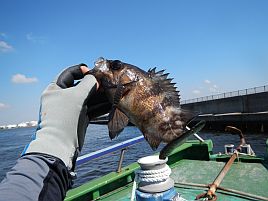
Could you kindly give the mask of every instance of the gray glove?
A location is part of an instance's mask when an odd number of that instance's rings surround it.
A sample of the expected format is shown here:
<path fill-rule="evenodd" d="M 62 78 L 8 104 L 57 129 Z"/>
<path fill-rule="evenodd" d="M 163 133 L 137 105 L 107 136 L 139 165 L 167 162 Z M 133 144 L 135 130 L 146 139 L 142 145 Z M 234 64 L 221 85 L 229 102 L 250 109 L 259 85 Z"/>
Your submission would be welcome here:
<path fill-rule="evenodd" d="M 81 64 L 69 68 L 63 71 L 54 82 L 53 82 L 46 88 L 41 97 L 41 102 L 38 127 L 36 133 L 32 138 L 32 140 L 25 148 L 22 155 L 27 154 L 41 153 L 54 156 L 62 160 L 69 170 L 73 170 L 76 159 L 83 145 L 85 134 L 89 121 L 90 116 L 97 116 L 92 113 L 96 112 L 100 115 L 108 111 L 110 107 L 106 105 L 105 111 L 100 111 L 102 104 L 108 103 L 107 102 L 104 97 L 103 102 L 99 107 L 97 102 L 96 105 L 92 105 L 93 110 L 87 101 L 96 95 L 97 86 L 97 82 L 94 76 L 90 75 L 84 76 L 80 68 L 80 66 L 85 64 Z M 74 81 L 79 79 L 83 79 L 78 84 L 74 85 Z"/>

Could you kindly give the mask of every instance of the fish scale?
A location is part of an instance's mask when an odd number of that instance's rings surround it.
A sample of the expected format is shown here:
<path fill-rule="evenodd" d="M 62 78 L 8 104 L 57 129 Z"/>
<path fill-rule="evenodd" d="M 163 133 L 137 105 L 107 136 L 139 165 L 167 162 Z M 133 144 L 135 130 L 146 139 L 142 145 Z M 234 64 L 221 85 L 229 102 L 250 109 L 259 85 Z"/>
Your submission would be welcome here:
<path fill-rule="evenodd" d="M 147 72 L 133 65 L 122 62 L 118 60 L 108 60 L 103 58 L 96 62 L 94 67 L 90 73 L 93 74 L 102 85 L 108 98 L 113 106 L 112 110 L 109 116 L 109 121 L 108 125 L 109 133 L 111 140 L 120 134 L 129 121 L 139 128 L 152 149 L 156 149 L 161 142 L 169 143 L 183 135 L 184 130 L 188 120 L 192 117 L 189 112 L 180 109 L 180 99 L 179 92 L 175 86 L 176 83 L 172 83 L 173 78 L 168 78 L 169 73 L 165 73 L 165 70 L 156 71 L 156 68 L 149 69 Z"/>

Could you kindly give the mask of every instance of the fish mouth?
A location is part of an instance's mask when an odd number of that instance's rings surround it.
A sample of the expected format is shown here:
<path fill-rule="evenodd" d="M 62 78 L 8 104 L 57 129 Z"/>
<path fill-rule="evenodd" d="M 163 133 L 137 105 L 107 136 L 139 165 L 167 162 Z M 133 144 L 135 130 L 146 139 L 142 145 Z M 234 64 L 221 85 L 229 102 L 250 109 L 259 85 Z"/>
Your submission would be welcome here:
<path fill-rule="evenodd" d="M 107 60 L 102 57 L 99 57 L 94 63 L 95 67 L 99 67 Z"/>
<path fill-rule="evenodd" d="M 106 63 L 107 60 L 102 57 L 99 57 L 94 63 L 94 67 L 90 70 L 89 70 L 88 74 L 90 74 L 96 76 L 96 74 L 97 74 L 100 69 L 101 71 L 102 66 Z"/>

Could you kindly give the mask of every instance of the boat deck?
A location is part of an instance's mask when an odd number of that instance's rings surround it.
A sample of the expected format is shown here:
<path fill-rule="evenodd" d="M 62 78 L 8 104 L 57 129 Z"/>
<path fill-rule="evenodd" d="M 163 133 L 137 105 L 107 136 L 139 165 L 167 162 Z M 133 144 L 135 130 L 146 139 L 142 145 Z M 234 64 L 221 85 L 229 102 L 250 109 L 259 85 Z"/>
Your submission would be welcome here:
<path fill-rule="evenodd" d="M 175 185 L 176 191 L 180 193 L 183 198 L 187 200 L 194 200 L 196 196 L 207 191 L 207 185 L 212 183 L 230 157 L 225 155 L 224 156 L 210 155 L 213 146 L 211 142 L 208 140 L 206 144 L 200 144 L 197 142 L 186 143 L 178 148 L 175 154 L 169 157 L 168 163 L 172 170 L 171 178 L 175 181 Z M 226 189 L 215 191 L 219 201 L 223 201 L 230 200 L 234 201 L 251 200 L 260 200 L 262 199 L 254 199 L 242 193 L 265 197 L 263 200 L 268 200 L 268 177 L 267 164 L 265 168 L 263 159 L 259 159 L 255 157 L 241 156 L 238 161 L 234 162 L 220 185 Z M 139 167 L 137 163 L 133 163 L 123 169 L 121 173 L 113 172 L 101 178 L 94 180 L 68 192 L 66 200 L 96 200 L 111 201 L 115 200 L 120 201 L 129 201 L 131 196 L 132 186 L 134 177 L 134 173 Z M 240 192 L 228 192 L 225 190 L 234 190 Z"/>
<path fill-rule="evenodd" d="M 258 163 L 249 163 L 235 162 L 230 169 L 224 178 L 220 186 L 225 188 L 239 191 L 244 192 L 255 195 L 267 197 L 268 193 L 268 173 L 266 168 L 262 164 Z M 197 194 L 192 195 L 186 194 L 185 195 L 180 191 L 183 187 L 187 187 L 187 183 L 200 184 L 211 184 L 217 176 L 225 164 L 224 162 L 208 161 L 181 160 L 172 170 L 172 175 L 170 176 L 174 179 L 176 187 L 180 187 L 177 192 L 181 192 L 182 196 L 188 199 L 194 199 Z M 226 196 L 221 196 L 219 192 L 218 195 L 218 200 L 226 200 Z M 233 196 L 231 200 L 236 200 Z M 205 191 L 201 190 L 198 194 Z M 238 199 L 241 200 L 241 198 Z"/>
<path fill-rule="evenodd" d="M 175 186 L 176 190 L 180 193 L 183 198 L 189 200 L 194 200 L 196 196 L 201 193 L 204 193 L 207 188 L 203 187 L 195 187 L 190 184 L 208 184 L 212 183 L 225 164 L 224 162 L 209 161 L 187 160 L 182 160 L 172 166 L 172 174 L 171 176 L 175 182 Z M 266 197 L 268 196 L 268 173 L 266 168 L 261 164 L 251 163 L 247 163 L 235 162 L 225 177 L 220 186 L 229 189 L 231 189 L 255 195 Z M 130 200 L 132 185 L 128 185 L 124 187 L 102 197 L 97 200 L 109 201 L 113 200 L 124 201 Z M 216 193 L 219 201 L 228 200 L 238 201 L 245 200 L 249 200 L 248 198 L 243 196 L 239 196 L 234 193 L 225 192 L 219 189 Z M 259 174 L 262 174 L 261 178 Z"/>

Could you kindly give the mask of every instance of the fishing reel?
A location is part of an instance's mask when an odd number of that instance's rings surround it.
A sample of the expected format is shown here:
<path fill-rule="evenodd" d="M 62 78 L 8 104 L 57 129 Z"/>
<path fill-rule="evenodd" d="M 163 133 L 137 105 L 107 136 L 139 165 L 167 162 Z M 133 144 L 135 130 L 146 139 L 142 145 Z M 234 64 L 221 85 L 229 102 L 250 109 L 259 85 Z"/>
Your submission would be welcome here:
<path fill-rule="evenodd" d="M 253 150 L 250 145 L 251 144 L 247 144 L 244 136 L 241 130 L 235 127 L 231 126 L 226 126 L 225 131 L 226 131 L 230 132 L 234 134 L 238 134 L 240 137 L 240 142 L 239 146 L 235 149 L 233 144 L 228 144 L 224 145 L 225 154 L 230 155 L 235 154 L 233 153 L 237 152 L 242 155 L 248 155 L 255 156 L 255 154 Z"/>

